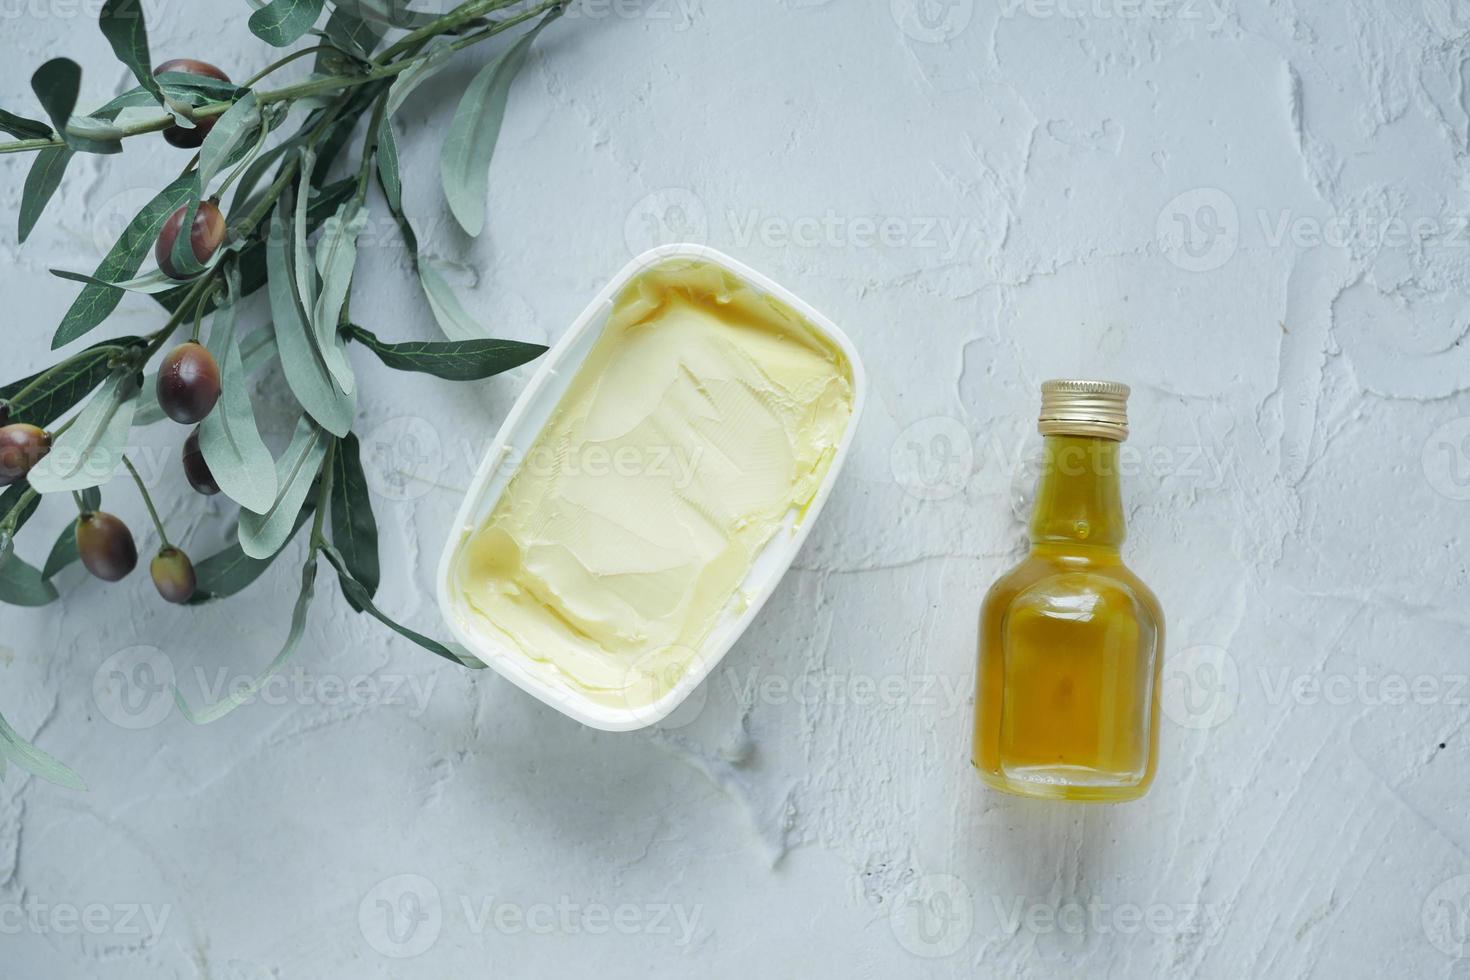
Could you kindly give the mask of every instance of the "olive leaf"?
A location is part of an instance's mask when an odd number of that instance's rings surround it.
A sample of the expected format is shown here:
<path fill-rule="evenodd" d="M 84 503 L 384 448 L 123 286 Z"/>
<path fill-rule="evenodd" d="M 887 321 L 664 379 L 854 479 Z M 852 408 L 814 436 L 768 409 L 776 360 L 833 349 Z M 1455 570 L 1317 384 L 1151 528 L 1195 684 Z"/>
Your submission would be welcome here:
<path fill-rule="evenodd" d="M 441 182 L 452 213 L 466 233 L 476 237 L 484 227 L 489 164 L 504 116 L 511 85 L 526 60 L 530 46 L 540 31 L 562 14 L 558 6 L 551 11 L 497 59 L 481 70 L 465 91 L 459 103 L 441 152 Z"/>
<path fill-rule="evenodd" d="M 362 59 L 369 58 L 383 37 L 383 31 L 376 25 L 368 23 L 349 10 L 339 6 L 330 15 L 321 34 L 337 49 Z M 331 52 L 323 52 L 318 55 L 317 64 L 318 71 L 325 67 L 321 62 Z"/>
<path fill-rule="evenodd" d="M 65 171 L 74 154 L 71 149 L 63 147 L 52 147 L 40 151 L 33 162 L 24 185 L 18 220 L 18 241 L 22 243 L 26 240 L 47 204 L 59 186 Z"/>
<path fill-rule="evenodd" d="M 332 545 L 326 545 L 321 550 L 337 572 L 340 585 L 345 596 L 354 607 L 369 614 L 400 635 L 432 653 L 459 665 L 475 669 L 485 668 L 485 664 L 468 653 L 457 652 L 446 645 L 425 636 L 393 620 L 376 607 L 367 588 L 353 577 L 345 559 Z"/>
<path fill-rule="evenodd" d="M 338 212 L 324 222 L 315 256 L 316 272 L 320 279 L 320 290 L 311 309 L 311 315 L 314 338 L 337 387 L 346 395 L 355 391 L 355 380 L 338 327 L 339 317 L 350 288 L 357 257 L 356 242 L 367 222 L 367 211 L 358 205 L 355 198 L 343 204 Z"/>
<path fill-rule="evenodd" d="M 66 567 L 79 559 L 76 541 L 77 519 L 73 519 L 60 532 L 41 571 L 41 575 L 48 581 Z"/>
<path fill-rule="evenodd" d="M 49 139 L 53 130 L 47 125 L 39 121 L 16 115 L 0 108 L 0 130 L 19 139 Z"/>
<path fill-rule="evenodd" d="M 355 393 L 345 393 L 339 389 L 312 334 L 293 269 L 295 265 L 291 190 L 283 191 L 275 210 L 266 245 L 267 279 L 274 328 L 287 383 L 304 409 L 315 421 L 334 435 L 341 436 L 349 431 L 356 406 Z"/>
<path fill-rule="evenodd" d="M 320 468 L 329 443 L 328 433 L 313 423 L 310 417 L 303 415 L 299 421 L 290 443 L 276 464 L 275 470 L 277 487 L 275 499 L 262 515 L 248 510 L 241 512 L 238 533 L 240 544 L 245 554 L 254 558 L 265 558 L 276 552 L 288 538 Z"/>
<path fill-rule="evenodd" d="M 293 43 L 309 30 L 320 15 L 324 5 L 324 0 L 272 0 L 267 5 L 253 12 L 248 21 L 249 29 L 258 37 L 275 47 L 284 47 Z"/>
<path fill-rule="evenodd" d="M 93 141 L 67 133 L 67 127 L 75 106 L 80 86 L 81 67 L 70 59 L 62 57 L 52 59 L 43 64 L 32 76 L 32 87 L 57 132 L 71 150 L 105 154 L 122 152 L 119 141 Z"/>
<path fill-rule="evenodd" d="M 370 492 L 361 462 L 359 442 L 354 434 L 350 433 L 339 441 L 333 456 L 331 497 L 332 541 L 342 554 L 354 578 L 361 583 L 370 596 L 376 593 L 380 579 L 377 528 L 371 505 Z"/>
<path fill-rule="evenodd" d="M 99 13 L 99 25 L 118 59 L 130 68 L 142 87 L 160 104 L 165 104 L 164 95 L 157 80 L 153 77 L 145 22 L 140 0 L 106 0 Z"/>
<path fill-rule="evenodd" d="M 7 759 L 38 777 L 68 789 L 84 791 L 88 788 L 83 780 L 71 769 L 20 736 L 0 714 L 0 758 Z"/>
<path fill-rule="evenodd" d="M 185 210 L 169 252 L 169 261 L 177 275 L 187 278 L 192 278 L 206 271 L 208 262 L 218 256 L 218 252 L 202 261 L 197 257 L 194 248 L 192 231 L 202 196 L 202 187 L 197 170 L 190 175 L 190 183 Z"/>
<path fill-rule="evenodd" d="M 54 586 L 42 576 L 40 571 L 14 554 L 9 554 L 0 565 L 0 602 L 23 607 L 40 607 L 56 600 L 60 596 Z"/>
<path fill-rule="evenodd" d="M 399 110 L 413 91 L 444 68 L 450 61 L 456 52 L 450 44 L 439 44 L 431 47 L 425 54 L 414 61 L 395 78 L 391 84 L 385 105 L 385 119 L 390 117 Z"/>
<path fill-rule="evenodd" d="M 241 689 L 233 691 L 229 696 L 201 711 L 195 712 L 183 697 L 176 684 L 173 688 L 174 701 L 183 715 L 192 723 L 199 725 L 210 723 L 227 715 L 256 694 L 293 656 L 303 634 L 310 605 L 314 596 L 314 586 L 317 568 L 317 555 L 313 551 L 304 563 L 300 593 L 294 607 L 286 641 L 277 657 L 255 678 Z"/>
<path fill-rule="evenodd" d="M 376 151 L 376 163 L 379 179 L 390 209 L 395 210 L 401 209 L 401 183 L 396 143 L 390 119 L 385 116 L 380 123 Z"/>
<path fill-rule="evenodd" d="M 214 177 L 221 171 L 237 162 L 252 146 L 262 127 L 262 116 L 255 93 L 249 91 L 217 120 L 201 146 L 198 167 L 199 186 L 206 189 Z"/>
<path fill-rule="evenodd" d="M 548 349 L 543 345 L 496 339 L 476 339 L 464 341 L 385 343 L 371 332 L 355 324 L 348 326 L 351 336 L 377 355 L 385 365 L 400 370 L 427 373 L 446 380 L 459 381 L 481 380 L 531 361 Z"/>
<path fill-rule="evenodd" d="M 254 582 L 265 572 L 312 515 L 316 508 L 309 499 L 297 516 L 294 526 L 279 548 L 266 558 L 254 558 L 246 554 L 237 539 L 216 553 L 196 563 L 196 593 L 189 603 L 195 605 L 236 594 Z"/>
<path fill-rule="evenodd" d="M 351 13 L 359 19 L 367 23 L 400 28 L 409 28 L 422 26 L 432 21 L 436 15 L 426 11 L 422 12 L 410 9 L 410 0 L 334 0 L 334 6 Z"/>
<path fill-rule="evenodd" d="M 39 493 L 77 491 L 107 483 L 121 462 L 138 397 L 138 379 L 133 371 L 123 370 L 114 373 L 96 393 L 68 429 L 56 439 L 49 453 L 33 466 L 28 475 L 31 486 Z"/>
<path fill-rule="evenodd" d="M 249 393 L 247 374 L 236 334 L 236 305 L 232 301 L 214 314 L 207 346 L 219 366 L 221 381 L 220 401 L 199 425 L 199 445 L 210 472 L 223 492 L 246 509 L 264 514 L 271 507 L 277 490 L 274 460 L 260 435 Z M 232 271 L 229 277 L 231 297 L 238 292 L 238 276 Z"/>
<path fill-rule="evenodd" d="M 218 405 L 198 425 L 198 446 L 215 480 L 226 496 L 243 507 L 261 514 L 269 510 L 276 493 L 275 464 L 257 426 L 255 409 L 250 403 L 250 387 L 235 330 L 235 304 L 233 300 L 217 311 L 210 327 L 208 348 L 218 365 L 221 388 Z M 240 279 L 233 269 L 227 278 L 232 298 L 239 293 Z"/>
<path fill-rule="evenodd" d="M 115 282 L 99 279 L 94 276 L 60 269 L 50 269 L 53 275 L 62 279 L 101 286 L 107 288 L 149 294 L 163 292 L 178 286 L 179 282 L 156 269 L 131 279 Z"/>
<path fill-rule="evenodd" d="M 432 259 L 420 255 L 417 262 L 421 286 L 429 302 L 432 313 L 445 335 L 454 341 L 486 338 L 488 332 L 472 318 L 464 308 L 459 299 Z"/>
<path fill-rule="evenodd" d="M 95 278 L 110 283 L 123 281 L 134 276 L 168 216 L 192 196 L 197 199 L 195 175 L 191 172 L 177 178 L 156 195 L 130 222 L 93 274 Z M 89 282 L 72 304 L 53 338 L 52 348 L 58 348 L 82 336 L 95 327 L 114 310 L 123 294 L 123 290 Z M 180 234 L 180 239 L 189 241 L 189 234 Z"/>
<path fill-rule="evenodd" d="M 24 422 L 44 428 L 93 390 L 111 373 L 113 359 L 144 342 L 139 337 L 125 337 L 98 343 L 50 369 L 29 376 L 0 389 L 0 400 L 9 404 L 11 422 Z"/>

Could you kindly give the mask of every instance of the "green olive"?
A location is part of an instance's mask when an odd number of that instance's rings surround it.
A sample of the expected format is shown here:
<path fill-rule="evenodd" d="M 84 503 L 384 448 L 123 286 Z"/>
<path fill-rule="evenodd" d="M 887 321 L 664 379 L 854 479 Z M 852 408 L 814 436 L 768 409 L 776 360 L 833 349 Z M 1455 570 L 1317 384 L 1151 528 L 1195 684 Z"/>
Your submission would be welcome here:
<path fill-rule="evenodd" d="M 186 477 L 192 488 L 200 494 L 211 495 L 219 493 L 221 489 L 213 476 L 203 455 L 199 442 L 199 432 L 196 428 L 185 441 L 182 456 L 182 464 Z"/>
<path fill-rule="evenodd" d="M 217 121 L 217 117 L 210 117 L 197 120 L 193 129 L 175 125 L 163 130 L 163 136 L 171 145 L 182 148 L 196 148 L 201 145 Z M 193 59 L 172 59 L 162 63 L 155 68 L 153 74 L 157 76 L 167 72 L 174 72 L 213 78 L 225 82 L 231 81 L 220 68 L 208 63 Z"/>
<path fill-rule="evenodd" d="M 84 513 L 77 520 L 75 535 L 78 554 L 84 566 L 95 576 L 107 581 L 117 581 L 129 574 L 136 567 L 138 555 L 133 537 L 126 524 L 114 515 L 101 511 Z"/>
<path fill-rule="evenodd" d="M 0 427 L 0 486 L 10 485 L 25 477 L 34 465 L 49 452 L 51 445 L 50 435 L 35 425 L 16 423 Z"/>
<path fill-rule="evenodd" d="M 175 347 L 163 360 L 158 371 L 156 392 L 159 404 L 168 417 L 183 424 L 194 424 L 205 418 L 215 406 L 220 394 L 220 376 L 217 362 L 207 349 L 195 341 L 189 341 Z"/>
<path fill-rule="evenodd" d="M 224 240 L 226 229 L 225 220 L 217 204 L 209 199 L 198 204 L 190 231 L 190 244 L 195 260 L 201 263 L 207 262 L 220 247 Z M 183 280 L 190 278 L 175 267 L 172 260 L 172 252 L 190 205 L 184 204 L 169 215 L 161 229 L 155 245 L 155 258 L 161 271 L 171 278 Z"/>
<path fill-rule="evenodd" d="M 187 603 L 196 591 L 196 574 L 190 559 L 181 549 L 170 546 L 160 550 L 150 563 L 150 574 L 160 595 L 169 602 L 178 604 Z"/>

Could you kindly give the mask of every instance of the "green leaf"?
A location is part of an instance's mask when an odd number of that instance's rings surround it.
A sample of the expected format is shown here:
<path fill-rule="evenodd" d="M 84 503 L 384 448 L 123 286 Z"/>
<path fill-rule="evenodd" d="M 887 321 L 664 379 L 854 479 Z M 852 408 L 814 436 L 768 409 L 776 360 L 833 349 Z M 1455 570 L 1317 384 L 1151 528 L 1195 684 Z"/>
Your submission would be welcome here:
<path fill-rule="evenodd" d="M 79 559 L 76 542 L 76 528 L 77 522 L 74 518 L 59 534 L 44 565 L 41 574 L 48 581 L 66 567 Z"/>
<path fill-rule="evenodd" d="M 49 201 L 59 186 L 65 171 L 75 152 L 64 147 L 53 147 L 39 151 L 28 173 L 24 186 L 18 220 L 18 241 L 24 243 Z"/>
<path fill-rule="evenodd" d="M 332 541 L 342 554 L 353 577 L 363 585 L 369 596 L 376 593 L 380 579 L 377 528 L 371 505 L 370 493 L 361 462 L 359 442 L 354 434 L 350 433 L 338 442 L 333 458 L 333 480 L 331 488 Z"/>
<path fill-rule="evenodd" d="M 40 571 L 12 553 L 0 566 L 0 602 L 23 607 L 37 607 L 46 605 L 58 598 L 59 594 L 53 585 L 43 577 Z"/>
<path fill-rule="evenodd" d="M 436 320 L 447 337 L 455 341 L 487 338 L 488 332 L 475 321 L 464 308 L 459 299 L 431 259 L 419 255 L 418 266 L 420 282 Z"/>
<path fill-rule="evenodd" d="M 273 321 L 283 369 L 289 386 L 310 417 L 334 435 L 341 436 L 349 432 L 356 407 L 356 394 L 343 392 L 337 385 L 311 331 L 303 301 L 297 290 L 296 263 L 293 228 L 291 191 L 288 187 L 282 194 L 276 207 L 266 245 L 268 284 Z"/>
<path fill-rule="evenodd" d="M 51 273 L 58 278 L 88 284 L 94 284 L 109 289 L 137 292 L 145 294 L 154 294 L 178 287 L 179 281 L 169 277 L 160 270 L 154 270 L 134 278 L 117 282 L 102 280 L 90 275 L 59 269 L 50 269 Z"/>
<path fill-rule="evenodd" d="M 47 139 L 51 137 L 52 131 L 51 127 L 39 121 L 16 115 L 0 108 L 0 130 L 19 139 Z"/>
<path fill-rule="evenodd" d="M 311 309 L 313 337 L 339 390 L 348 395 L 355 390 L 355 380 L 338 327 L 340 313 L 349 293 L 356 262 L 356 241 L 366 224 L 368 215 L 366 209 L 359 207 L 354 199 L 344 203 L 338 213 L 324 222 L 315 256 L 316 272 L 320 279 L 320 290 Z"/>
<path fill-rule="evenodd" d="M 194 250 L 191 232 L 202 197 L 202 187 L 198 179 L 198 171 L 191 174 L 191 183 L 183 217 L 179 226 L 181 230 L 176 236 L 169 253 L 169 261 L 180 276 L 191 278 L 196 277 L 206 270 L 208 260 L 201 262 L 197 257 Z M 222 253 L 218 252 L 210 258 L 217 258 Z"/>
<path fill-rule="evenodd" d="M 68 429 L 56 439 L 49 453 L 33 466 L 28 475 L 31 486 L 41 494 L 74 491 L 106 484 L 121 463 L 138 398 L 138 379 L 134 372 L 124 370 L 114 373 L 102 386 Z"/>
<path fill-rule="evenodd" d="M 421 12 L 410 9 L 410 0 L 334 0 L 334 5 L 339 9 L 347 11 L 364 22 L 386 27 L 411 28 L 422 26 L 432 21 L 438 15 L 425 11 Z"/>
<path fill-rule="evenodd" d="M 43 64 L 32 76 L 32 87 L 57 132 L 71 150 L 104 154 L 121 152 L 121 144 L 117 141 L 95 141 L 73 135 L 66 130 L 74 110 L 80 86 L 81 68 L 76 62 L 64 57 L 52 59 Z"/>
<path fill-rule="evenodd" d="M 430 374 L 445 380 L 458 381 L 480 380 L 524 364 L 536 358 L 547 350 L 545 346 L 508 340 L 478 339 L 465 341 L 386 343 L 364 328 L 351 323 L 349 329 L 351 336 L 373 351 L 385 365 L 396 369 Z"/>
<path fill-rule="evenodd" d="M 324 4 L 323 0 L 272 0 L 267 5 L 253 12 L 248 21 L 249 28 L 255 35 L 275 47 L 284 47 L 293 43 L 309 30 L 320 15 Z"/>
<path fill-rule="evenodd" d="M 223 492 L 246 509 L 263 514 L 269 510 L 275 499 L 277 487 L 274 461 L 260 435 L 249 392 L 247 372 L 236 335 L 234 302 L 215 312 L 207 347 L 220 365 L 221 395 L 217 406 L 199 425 L 199 445 L 210 471 Z M 238 292 L 238 278 L 230 272 L 231 297 Z"/>
<path fill-rule="evenodd" d="M 239 161 L 253 146 L 262 124 L 262 116 L 255 93 L 248 92 L 218 119 L 200 147 L 198 170 L 200 188 L 206 188 L 217 173 Z"/>
<path fill-rule="evenodd" d="M 390 119 L 385 116 L 381 121 L 378 132 L 378 141 L 376 151 L 376 163 L 379 178 L 390 209 L 396 211 L 401 209 L 401 183 L 396 142 Z"/>
<path fill-rule="evenodd" d="M 238 537 L 245 554 L 255 558 L 265 558 L 276 552 L 288 538 L 320 468 L 330 440 L 325 431 L 314 424 L 309 417 L 303 416 L 299 421 L 291 442 L 276 464 L 277 495 L 265 514 L 241 511 Z"/>
<path fill-rule="evenodd" d="M 525 62 L 530 46 L 540 31 L 562 14 L 558 6 L 541 19 L 534 28 L 521 37 L 500 57 L 482 69 L 465 91 L 458 105 L 441 153 L 441 181 L 452 213 L 466 233 L 476 237 L 484 227 L 489 164 L 502 123 L 512 83 Z"/>
<path fill-rule="evenodd" d="M 197 199 L 195 175 L 192 171 L 177 178 L 155 196 L 132 220 L 94 272 L 94 277 L 107 282 L 119 282 L 135 276 L 144 258 L 152 247 L 167 217 L 181 205 L 193 198 Z M 85 287 L 67 312 L 51 343 L 54 350 L 84 335 L 100 323 L 114 310 L 123 294 L 117 289 L 90 283 Z M 180 235 L 187 242 L 189 235 Z"/>
<path fill-rule="evenodd" d="M 429 638 L 393 620 L 378 609 L 372 602 L 372 597 L 367 588 L 353 577 L 343 556 L 333 547 L 329 545 L 323 548 L 323 553 L 338 573 L 340 586 L 351 604 L 372 616 L 400 635 L 429 651 L 456 664 L 474 669 L 481 669 L 487 665 L 468 654 L 457 653 L 444 644 Z"/>
<path fill-rule="evenodd" d="M 86 784 L 76 773 L 20 736 L 0 714 L 0 758 L 6 758 L 40 778 L 71 790 L 86 791 Z"/>
<path fill-rule="evenodd" d="M 140 337 L 123 337 L 94 344 L 58 365 L 0 388 L 0 399 L 10 404 L 11 422 L 24 422 L 46 428 L 100 384 L 112 372 L 112 359 L 145 342 Z M 21 393 L 43 378 L 36 387 L 20 398 Z"/>
<path fill-rule="evenodd" d="M 317 568 L 317 559 L 314 551 L 307 559 L 303 567 L 301 589 L 294 608 L 286 641 L 277 657 L 249 684 L 219 702 L 197 713 L 190 708 L 176 685 L 173 689 L 175 702 L 183 715 L 191 722 L 198 725 L 210 723 L 224 717 L 256 694 L 293 656 L 303 634 L 310 605 L 314 595 L 314 585 Z"/>
<path fill-rule="evenodd" d="M 361 59 L 369 58 L 383 37 L 383 31 L 376 25 L 366 22 L 349 10 L 339 6 L 331 12 L 323 31 L 325 38 L 337 48 Z M 322 60 L 327 52 L 318 55 L 317 64 L 318 71 L 323 67 Z"/>
<path fill-rule="evenodd" d="M 196 592 L 189 604 L 198 604 L 238 593 L 257 580 L 270 566 L 289 542 L 312 515 L 314 508 L 309 501 L 298 515 L 293 529 L 276 552 L 265 558 L 252 558 L 243 551 L 237 539 L 217 553 L 196 564 Z"/>
<path fill-rule="evenodd" d="M 422 56 L 418 58 L 395 77 L 389 88 L 389 92 L 385 106 L 385 120 L 397 112 L 414 90 L 445 67 L 456 52 L 449 44 L 440 44 L 434 46 Z"/>
<path fill-rule="evenodd" d="M 165 100 L 158 81 L 153 77 L 145 22 L 140 0 L 106 0 L 99 13 L 99 25 L 118 59 L 130 68 L 142 87 L 162 106 Z"/>

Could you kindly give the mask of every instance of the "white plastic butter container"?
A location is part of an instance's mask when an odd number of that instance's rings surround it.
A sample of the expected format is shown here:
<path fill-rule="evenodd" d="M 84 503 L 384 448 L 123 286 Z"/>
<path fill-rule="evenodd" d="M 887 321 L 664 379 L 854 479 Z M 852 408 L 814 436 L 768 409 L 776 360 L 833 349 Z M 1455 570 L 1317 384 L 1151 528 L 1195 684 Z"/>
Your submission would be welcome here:
<path fill-rule="evenodd" d="M 654 724 L 673 712 L 705 679 L 752 622 L 785 573 L 821 511 L 849 451 L 866 398 L 867 380 L 859 355 L 847 336 L 830 320 L 775 281 L 712 249 L 696 244 L 673 244 L 649 250 L 628 263 L 594 298 L 555 345 L 539 360 L 539 369 L 511 409 L 482 462 L 458 512 L 439 565 L 437 584 L 441 613 L 459 642 L 488 666 L 540 700 L 590 727 L 610 731 L 631 731 Z M 792 516 L 761 553 L 717 625 L 704 640 L 685 673 L 667 693 L 650 705 L 623 707 L 600 703 L 543 675 L 521 652 L 504 646 L 475 627 L 475 615 L 454 585 L 454 570 L 460 547 L 491 513 L 520 463 L 527 455 L 608 320 L 614 299 L 628 282 L 652 266 L 671 259 L 693 259 L 718 265 L 748 284 L 790 306 L 843 351 L 851 367 L 853 393 L 852 416 L 824 480 L 798 526 Z"/>

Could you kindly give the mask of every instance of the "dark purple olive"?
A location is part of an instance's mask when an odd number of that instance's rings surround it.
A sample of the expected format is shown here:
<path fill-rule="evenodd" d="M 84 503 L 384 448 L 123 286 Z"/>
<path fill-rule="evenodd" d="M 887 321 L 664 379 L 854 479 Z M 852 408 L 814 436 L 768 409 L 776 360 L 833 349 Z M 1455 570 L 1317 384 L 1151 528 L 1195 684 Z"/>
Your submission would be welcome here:
<path fill-rule="evenodd" d="M 190 233 L 190 244 L 196 261 L 206 264 L 223 243 L 226 227 L 224 218 L 216 203 L 207 200 L 199 202 Z M 161 229 L 155 247 L 155 257 L 161 271 L 170 278 L 182 280 L 190 277 L 179 271 L 173 264 L 171 254 L 189 207 L 186 203 L 170 214 Z"/>
<path fill-rule="evenodd" d="M 137 550 L 130 530 L 120 519 L 108 513 L 99 511 L 81 514 L 77 521 L 75 535 L 78 554 L 83 564 L 92 575 L 107 581 L 117 581 L 129 574 L 137 565 Z"/>
<path fill-rule="evenodd" d="M 182 462 L 186 478 L 194 490 L 201 494 L 212 495 L 219 493 L 220 488 L 212 474 L 204 457 L 199 442 L 199 433 L 197 427 L 184 442 Z"/>
<path fill-rule="evenodd" d="M 210 117 L 197 120 L 193 129 L 177 126 L 171 126 L 163 131 L 164 138 L 171 144 L 177 147 L 190 149 L 199 147 L 213 127 L 218 117 Z M 155 77 L 169 71 L 208 77 L 227 82 L 231 81 L 222 70 L 212 64 L 192 59 L 173 59 L 164 62 L 154 69 Z"/>
<path fill-rule="evenodd" d="M 8 424 L 10 415 L 10 406 L 8 402 L 0 400 L 0 428 Z"/>
<path fill-rule="evenodd" d="M 191 561 L 183 551 L 175 547 L 168 546 L 161 549 L 150 563 L 150 574 L 159 593 L 164 599 L 172 603 L 181 604 L 188 602 L 196 590 L 196 574 Z"/>
<path fill-rule="evenodd" d="M 50 435 L 36 426 L 23 423 L 0 426 L 0 486 L 9 485 L 25 477 L 34 465 L 50 451 Z"/>
<path fill-rule="evenodd" d="M 165 357 L 160 366 L 157 379 L 157 399 L 165 414 L 175 421 L 184 424 L 195 424 L 205 418 L 215 406 L 220 394 L 220 377 L 217 363 L 208 350 L 195 341 L 188 341 L 176 347 Z"/>

